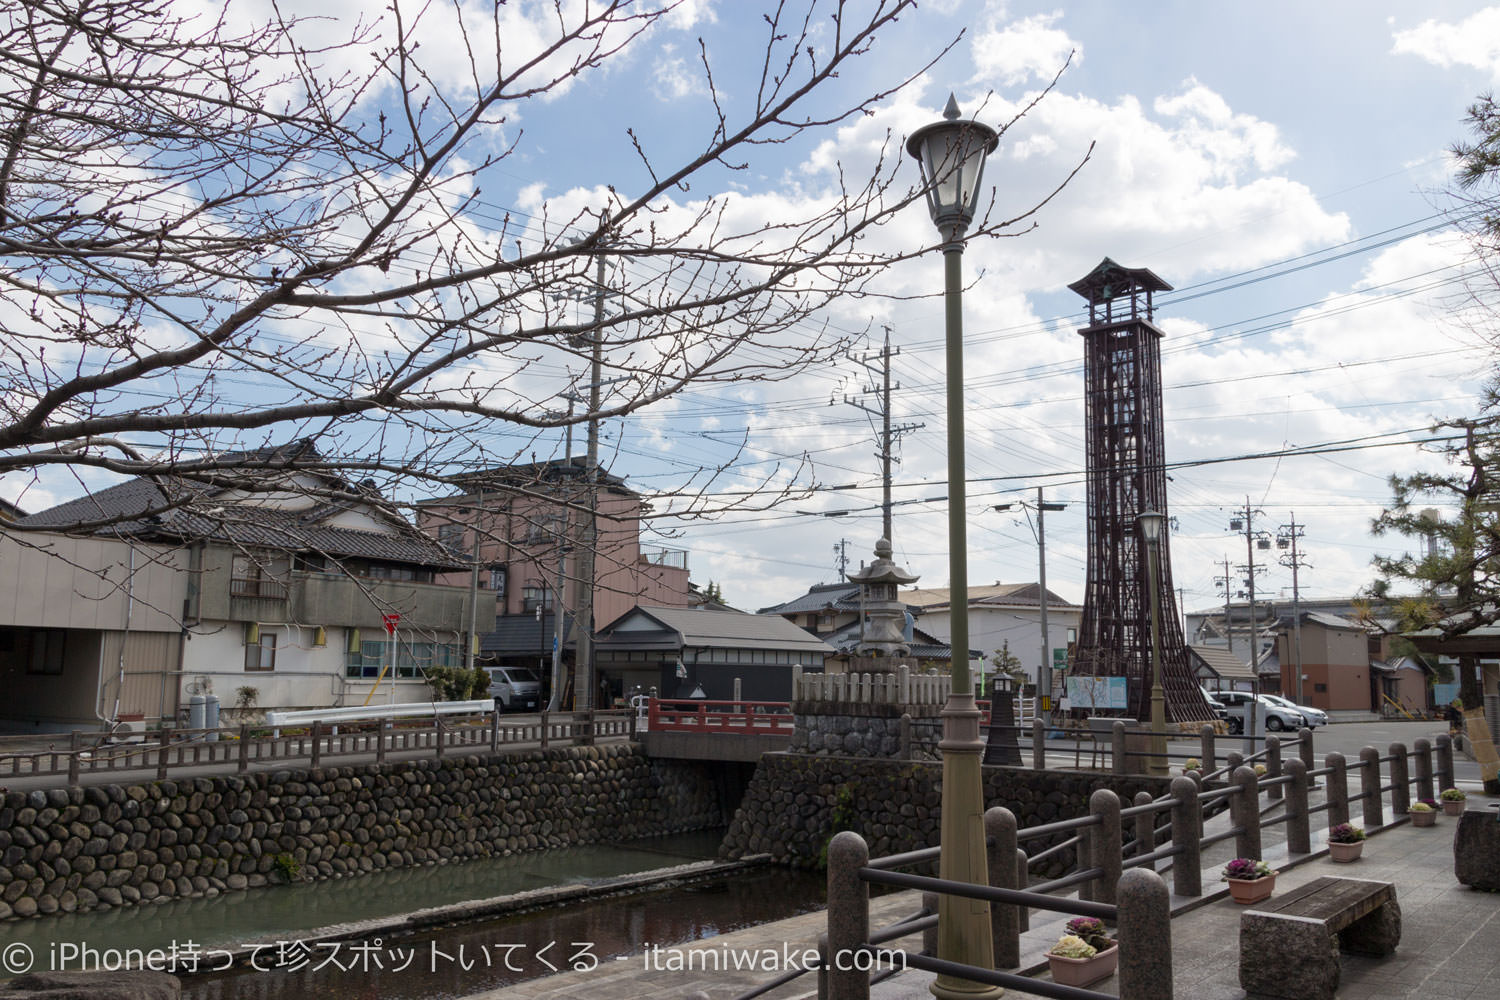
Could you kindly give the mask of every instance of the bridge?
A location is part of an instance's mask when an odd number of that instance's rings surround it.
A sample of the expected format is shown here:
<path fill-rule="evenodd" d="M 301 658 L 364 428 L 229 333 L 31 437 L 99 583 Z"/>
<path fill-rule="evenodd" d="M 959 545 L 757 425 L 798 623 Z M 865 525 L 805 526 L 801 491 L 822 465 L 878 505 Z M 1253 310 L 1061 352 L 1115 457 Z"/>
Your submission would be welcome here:
<path fill-rule="evenodd" d="M 712 761 L 754 763 L 766 752 L 786 750 L 790 743 L 795 723 L 789 702 L 766 702 L 691 700 L 670 700 L 643 698 L 636 703 L 636 734 L 649 756 Z"/>

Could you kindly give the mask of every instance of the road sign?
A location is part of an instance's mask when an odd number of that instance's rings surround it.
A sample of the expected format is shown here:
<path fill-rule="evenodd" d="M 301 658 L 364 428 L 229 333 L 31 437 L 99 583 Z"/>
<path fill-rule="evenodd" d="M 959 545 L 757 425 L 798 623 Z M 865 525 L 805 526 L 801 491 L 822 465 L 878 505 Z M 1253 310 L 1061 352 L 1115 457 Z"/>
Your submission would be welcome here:
<path fill-rule="evenodd" d="M 391 635 L 394 635 L 400 619 L 400 613 L 389 613 L 382 615 L 383 622 L 386 632 Z"/>

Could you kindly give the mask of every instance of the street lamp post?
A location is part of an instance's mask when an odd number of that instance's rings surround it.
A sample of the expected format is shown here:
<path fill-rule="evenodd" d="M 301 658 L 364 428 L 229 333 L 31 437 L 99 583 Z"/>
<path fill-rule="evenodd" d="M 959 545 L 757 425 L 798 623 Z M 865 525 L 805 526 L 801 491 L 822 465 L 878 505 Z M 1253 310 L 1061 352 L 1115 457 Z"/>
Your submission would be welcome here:
<path fill-rule="evenodd" d="M 1166 729 L 1163 688 L 1161 682 L 1161 653 L 1159 607 L 1159 557 L 1162 532 L 1164 528 L 1165 516 L 1157 511 L 1147 510 L 1137 514 L 1137 523 L 1146 548 L 1147 562 L 1147 585 L 1149 592 L 1152 683 L 1151 690 L 1151 754 L 1149 762 L 1149 774 L 1161 776 L 1167 774 L 1166 751 Z"/>
<path fill-rule="evenodd" d="M 998 132 L 983 123 L 963 119 L 951 94 L 942 120 L 919 129 L 908 138 L 907 151 L 920 162 L 928 208 L 943 240 L 945 274 L 948 504 L 950 558 L 951 690 L 942 712 L 943 732 L 940 748 L 943 754 L 940 877 L 947 880 L 988 885 L 984 832 L 981 757 L 984 748 L 968 665 L 969 650 L 962 346 L 962 241 L 975 212 L 985 158 L 998 145 Z M 993 947 L 989 906 L 943 893 L 939 905 L 938 958 L 992 970 Z M 942 1000 L 970 1000 L 999 996 L 1001 989 L 942 974 L 930 985 L 931 992 Z"/>

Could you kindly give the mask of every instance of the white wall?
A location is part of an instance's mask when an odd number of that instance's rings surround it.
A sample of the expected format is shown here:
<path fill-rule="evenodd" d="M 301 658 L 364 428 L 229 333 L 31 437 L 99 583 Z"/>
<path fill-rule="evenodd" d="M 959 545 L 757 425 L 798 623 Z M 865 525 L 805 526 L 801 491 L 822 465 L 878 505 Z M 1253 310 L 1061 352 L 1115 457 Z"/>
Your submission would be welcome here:
<path fill-rule="evenodd" d="M 245 671 L 244 623 L 205 623 L 194 627 L 185 647 L 181 680 L 184 705 L 195 686 L 205 678 L 224 709 L 234 706 L 239 686 L 254 686 L 258 691 L 257 706 L 263 710 L 353 706 L 362 705 L 375 687 L 373 680 L 344 678 L 347 629 L 328 628 L 326 646 L 314 646 L 315 627 L 292 625 L 261 625 L 261 635 L 276 634 L 278 647 L 273 671 Z M 419 679 L 399 679 L 393 685 L 388 674 L 371 699 L 371 703 L 429 702 L 433 696 L 429 684 Z"/>
<path fill-rule="evenodd" d="M 970 648 L 982 651 L 987 665 L 995 652 L 1007 642 L 1010 653 L 1018 659 L 1030 680 L 1036 683 L 1041 654 L 1040 608 L 998 608 L 971 606 L 969 612 Z M 1048 640 L 1053 649 L 1066 649 L 1069 627 L 1076 630 L 1080 625 L 1081 612 L 1076 610 L 1048 607 Z M 922 614 L 916 621 L 916 627 L 945 641 L 951 641 L 951 625 L 949 611 L 941 610 Z"/>

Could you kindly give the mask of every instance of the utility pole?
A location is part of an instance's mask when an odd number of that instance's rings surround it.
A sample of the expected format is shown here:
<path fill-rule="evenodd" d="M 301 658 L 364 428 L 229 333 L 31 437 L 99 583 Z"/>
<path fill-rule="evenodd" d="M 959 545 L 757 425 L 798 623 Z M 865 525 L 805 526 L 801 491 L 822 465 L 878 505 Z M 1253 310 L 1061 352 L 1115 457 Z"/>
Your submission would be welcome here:
<path fill-rule="evenodd" d="M 1066 504 L 1045 502 L 1042 487 L 1037 487 L 1034 508 L 1037 514 L 1036 529 L 1039 557 L 1039 617 L 1042 659 L 1038 674 L 1038 693 L 1050 700 L 1053 692 L 1052 665 L 1048 622 L 1048 595 L 1046 579 L 1045 536 L 1045 512 L 1065 510 Z M 993 509 L 1004 512 L 1017 504 L 1029 512 L 1033 505 L 1019 502 L 998 505 Z"/>
<path fill-rule="evenodd" d="M 1228 652 L 1233 653 L 1232 631 L 1231 600 L 1235 593 L 1228 557 L 1226 555 L 1222 563 L 1224 571 L 1222 576 L 1215 578 L 1216 586 L 1222 588 L 1224 592 L 1224 633 Z"/>
<path fill-rule="evenodd" d="M 887 324 L 884 328 L 885 337 L 882 351 L 874 355 L 851 356 L 851 360 L 860 365 L 882 380 L 882 385 L 869 384 L 863 392 L 878 394 L 878 404 L 873 406 L 845 394 L 844 402 L 880 419 L 882 427 L 876 433 L 880 450 L 874 455 L 882 461 L 883 493 L 883 537 L 892 541 L 893 535 L 892 467 L 895 443 L 901 436 L 926 426 L 919 423 L 907 423 L 893 427 L 891 421 L 892 359 L 900 350 L 893 352 L 890 342 L 891 329 Z"/>
<path fill-rule="evenodd" d="M 1259 692 L 1259 672 L 1258 667 L 1260 656 L 1255 599 L 1255 576 L 1257 569 L 1253 558 L 1257 547 L 1270 549 L 1270 537 L 1265 531 L 1254 529 L 1254 519 L 1256 515 L 1264 516 L 1264 512 L 1251 506 L 1247 495 L 1245 505 L 1230 521 L 1229 530 L 1244 533 L 1247 547 L 1247 563 L 1242 567 L 1246 572 L 1246 589 L 1249 605 L 1251 654 L 1250 663 L 1254 680 L 1254 691 Z M 1247 707 L 1246 735 L 1253 737 L 1258 705 L 1253 703 Z"/>
<path fill-rule="evenodd" d="M 1305 525 L 1297 524 L 1294 511 L 1289 523 L 1279 526 L 1276 542 L 1278 549 L 1289 550 L 1281 555 L 1278 561 L 1292 570 L 1293 592 L 1293 636 L 1294 662 L 1296 673 L 1296 701 L 1299 705 L 1304 703 L 1302 652 L 1300 638 L 1300 605 L 1299 568 L 1313 568 L 1304 561 L 1298 543 L 1304 533 Z"/>
<path fill-rule="evenodd" d="M 849 543 L 847 539 L 842 538 L 832 546 L 836 556 L 835 560 L 838 573 L 838 582 L 845 582 L 848 561 L 847 548 Z"/>

